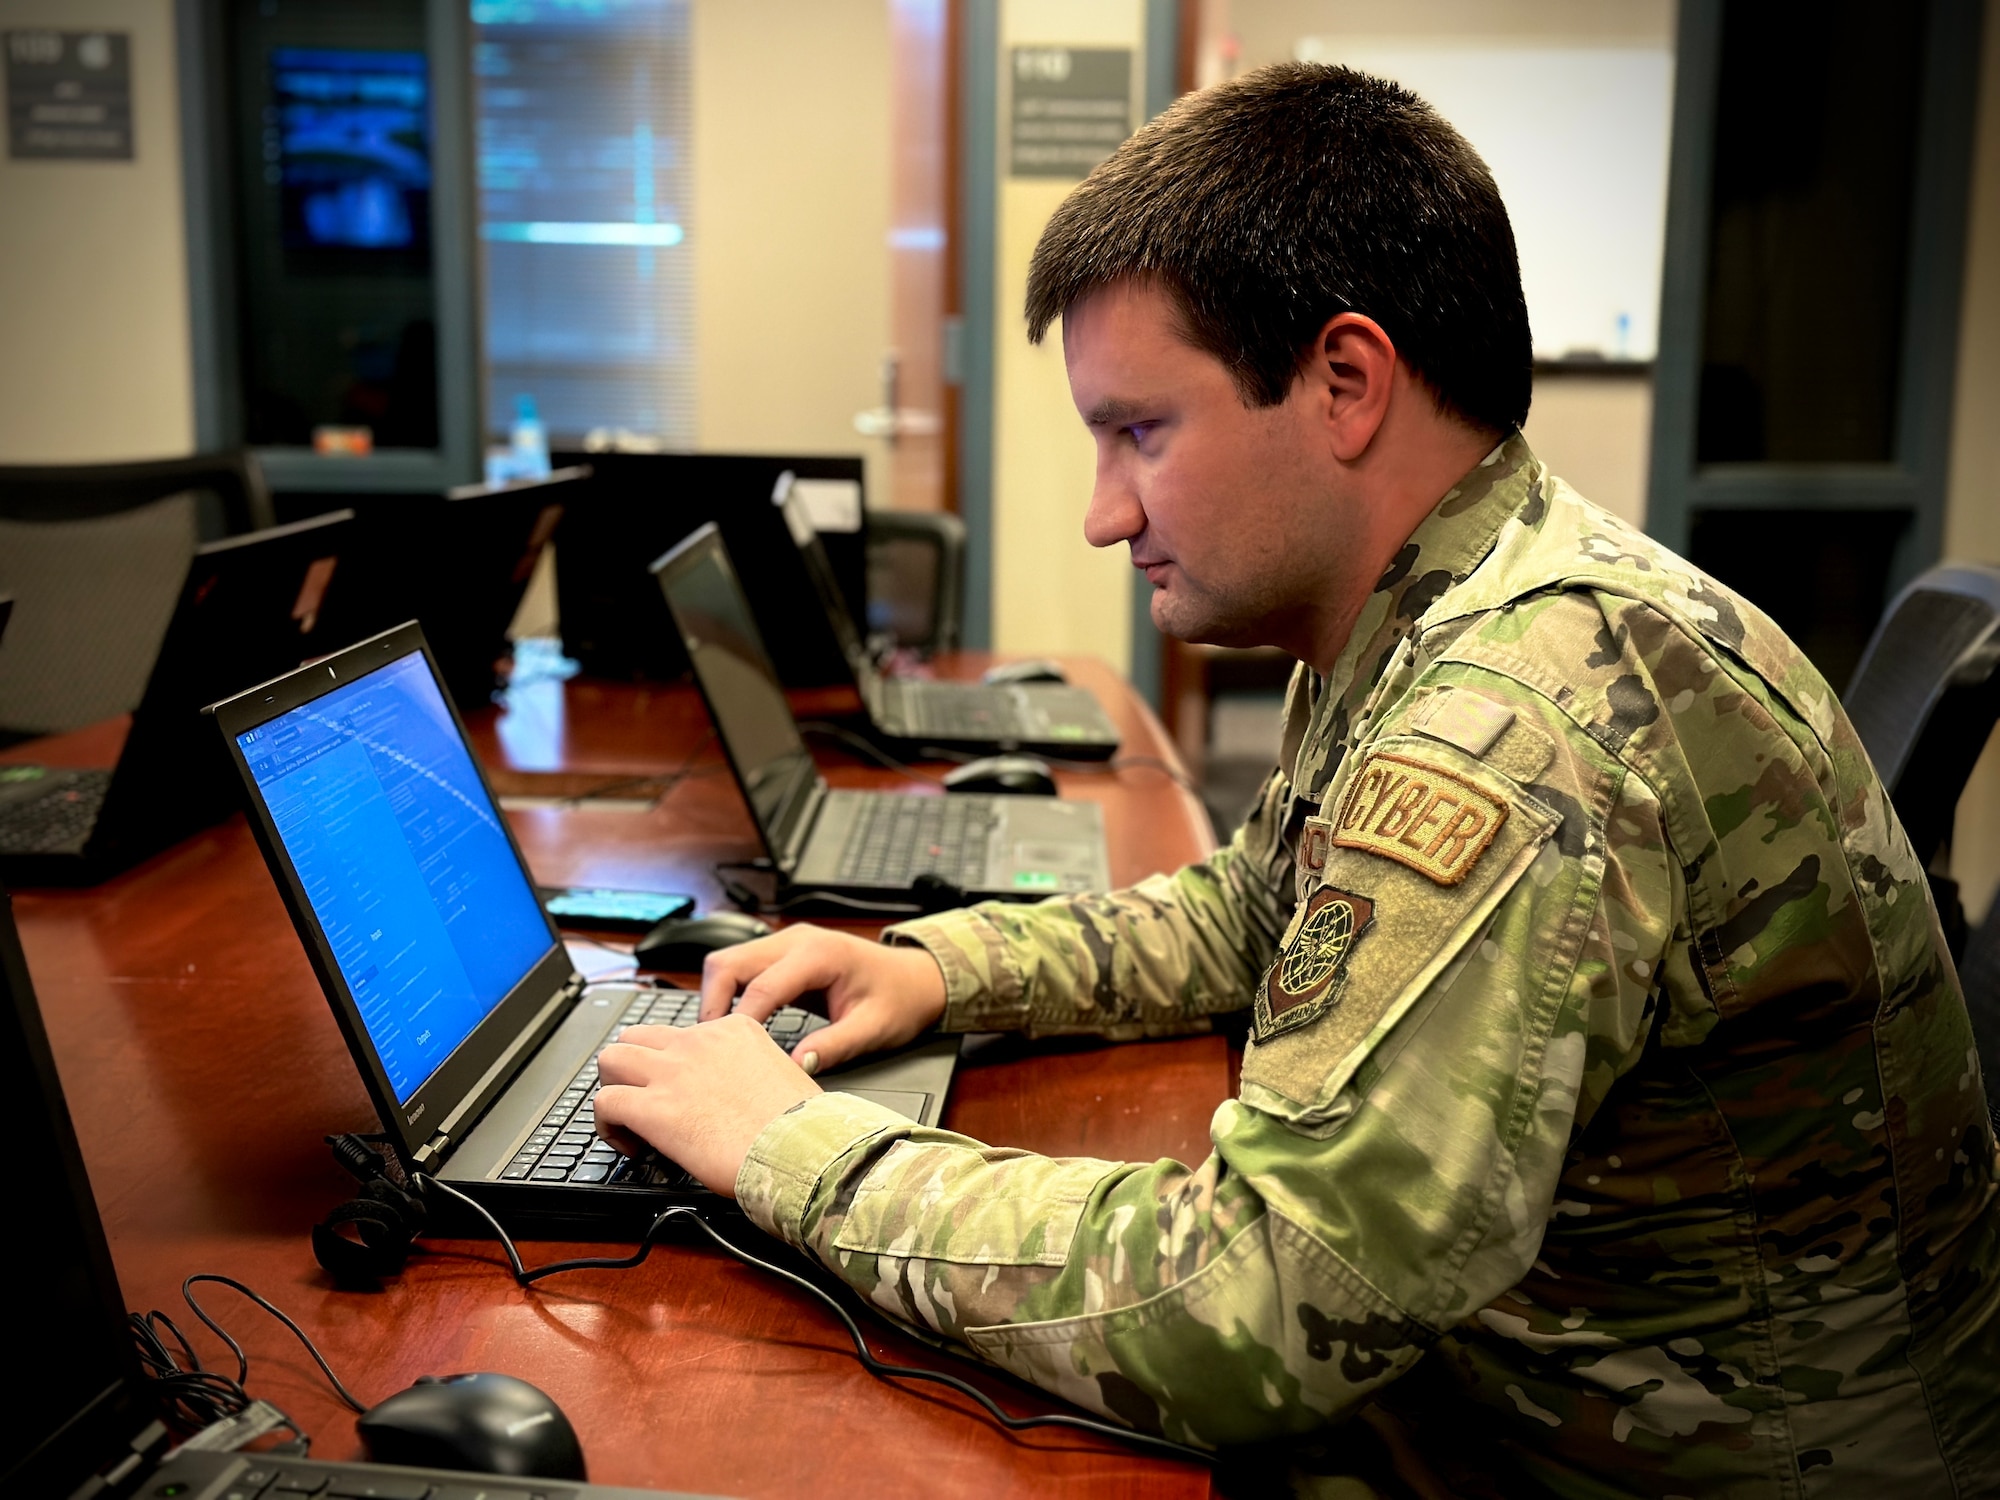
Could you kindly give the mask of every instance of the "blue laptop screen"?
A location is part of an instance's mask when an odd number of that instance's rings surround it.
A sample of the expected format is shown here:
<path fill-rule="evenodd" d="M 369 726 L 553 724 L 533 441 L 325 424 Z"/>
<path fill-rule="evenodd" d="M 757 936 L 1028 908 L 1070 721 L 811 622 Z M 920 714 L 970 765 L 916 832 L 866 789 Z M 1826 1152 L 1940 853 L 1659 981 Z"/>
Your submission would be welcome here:
<path fill-rule="evenodd" d="M 546 919 L 423 655 L 414 652 L 238 737 L 239 746 L 400 1103 L 405 1101 L 552 948 Z"/>

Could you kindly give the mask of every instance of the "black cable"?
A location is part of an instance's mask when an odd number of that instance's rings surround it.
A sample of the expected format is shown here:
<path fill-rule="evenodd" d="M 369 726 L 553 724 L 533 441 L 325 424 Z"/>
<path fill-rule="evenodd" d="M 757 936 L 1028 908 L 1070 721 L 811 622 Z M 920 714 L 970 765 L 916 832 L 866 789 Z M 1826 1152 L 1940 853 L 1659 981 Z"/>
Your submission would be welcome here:
<path fill-rule="evenodd" d="M 743 909 L 782 915 L 793 908 L 824 903 L 844 907 L 871 914 L 911 917 L 926 914 L 928 908 L 913 902 L 884 902 L 813 890 L 799 891 L 781 901 L 765 901 L 746 885 L 723 872 L 730 870 L 755 868 L 747 862 L 721 861 L 712 866 L 711 871 L 731 901 Z"/>
<path fill-rule="evenodd" d="M 1192 778 L 1163 758 L 1149 755 L 1119 755 L 1106 760 L 1086 760 L 1053 756 L 1024 750 L 1056 769 L 1078 774 L 1106 775 L 1129 769 L 1153 769 L 1190 792 L 1200 793 Z M 878 763 L 909 778 L 927 784 L 941 784 L 943 780 L 889 754 L 864 737 L 826 721 L 804 721 L 799 726 L 802 732 L 838 739 Z M 918 748 L 922 757 L 962 765 L 986 756 L 941 746 L 923 745 Z"/>
<path fill-rule="evenodd" d="M 243 1412 L 252 1401 L 240 1383 L 221 1372 L 206 1369 L 184 1335 L 166 1314 L 157 1310 L 146 1314 L 127 1313 L 142 1368 L 153 1383 L 175 1426 L 196 1432 Z M 163 1328 L 171 1335 L 180 1353 L 169 1347 L 159 1331 Z"/>
<path fill-rule="evenodd" d="M 861 1365 L 885 1384 L 897 1380 L 919 1380 L 944 1386 L 974 1400 L 994 1421 L 1011 1432 L 1044 1427 L 1061 1427 L 1095 1434 L 1191 1462 L 1213 1465 L 1216 1455 L 1165 1438 L 1089 1418 L 1059 1412 L 1022 1417 L 1009 1414 L 977 1386 L 947 1372 L 893 1364 L 874 1356 L 858 1323 L 839 1300 L 803 1276 L 759 1258 L 730 1241 L 690 1205 L 669 1206 L 655 1218 L 630 1256 L 619 1258 L 576 1258 L 527 1269 L 514 1243 L 490 1211 L 473 1198 L 435 1177 L 420 1176 L 417 1181 L 425 1188 L 435 1187 L 474 1210 L 496 1234 L 516 1281 L 524 1287 L 551 1275 L 586 1269 L 631 1269 L 646 1260 L 661 1230 L 676 1221 L 691 1221 L 720 1249 L 739 1262 L 779 1278 L 810 1295 L 830 1310 L 846 1329 Z"/>
<path fill-rule="evenodd" d="M 194 1298 L 191 1289 L 196 1283 L 205 1282 L 220 1284 L 238 1292 L 284 1324 L 306 1349 L 340 1400 L 359 1415 L 370 1409 L 355 1397 L 340 1380 L 310 1337 L 289 1315 L 245 1284 L 231 1277 L 213 1273 L 197 1273 L 186 1278 L 182 1285 L 182 1297 L 204 1324 L 222 1340 L 236 1356 L 239 1369 L 234 1383 L 240 1389 L 248 1378 L 249 1360 L 241 1346 Z"/>
<path fill-rule="evenodd" d="M 802 733 L 835 739 L 864 756 L 908 779 L 927 785 L 943 785 L 940 777 L 920 770 L 888 754 L 871 741 L 840 726 L 826 721 L 810 720 L 800 722 L 798 727 Z"/>

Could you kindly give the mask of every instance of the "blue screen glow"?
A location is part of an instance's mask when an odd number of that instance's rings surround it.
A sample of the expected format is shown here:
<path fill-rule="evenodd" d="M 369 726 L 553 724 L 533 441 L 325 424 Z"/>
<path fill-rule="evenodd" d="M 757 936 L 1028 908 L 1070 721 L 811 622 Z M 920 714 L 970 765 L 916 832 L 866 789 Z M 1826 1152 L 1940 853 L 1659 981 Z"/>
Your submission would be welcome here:
<path fill-rule="evenodd" d="M 278 48 L 271 55 L 274 122 L 266 155 L 276 159 L 270 170 L 280 187 L 285 243 L 291 247 L 335 247 L 377 250 L 409 249 L 426 243 L 430 176 L 426 59 L 423 54 L 335 49 Z"/>
<path fill-rule="evenodd" d="M 399 1101 L 403 1103 L 552 948 L 545 917 L 424 658 L 413 653 L 238 737 L 238 743 Z"/>

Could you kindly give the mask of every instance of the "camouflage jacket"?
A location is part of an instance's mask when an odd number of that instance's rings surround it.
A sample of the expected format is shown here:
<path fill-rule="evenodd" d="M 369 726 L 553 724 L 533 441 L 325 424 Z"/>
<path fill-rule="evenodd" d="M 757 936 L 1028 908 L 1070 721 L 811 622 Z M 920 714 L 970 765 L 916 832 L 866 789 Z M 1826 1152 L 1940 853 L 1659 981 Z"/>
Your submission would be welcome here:
<path fill-rule="evenodd" d="M 1442 1433 L 1425 1451 L 1468 1455 L 1454 1492 L 1768 1496 L 2000 1494 L 1995 1148 L 1967 1016 L 1919 867 L 1835 695 L 1768 618 L 1553 479 L 1515 435 L 1443 498 L 1376 586 L 1333 673 L 1293 678 L 1282 766 L 1233 842 L 1207 861 L 1108 895 L 979 908 L 895 928 L 943 966 L 951 1027 L 1140 1036 L 1199 1030 L 1213 1013 L 1255 1009 L 1240 1094 L 1213 1117 L 1213 1156 L 1198 1166 L 1050 1159 L 980 1144 L 831 1092 L 773 1123 L 745 1161 L 737 1191 L 756 1222 L 818 1257 L 893 1316 L 945 1335 L 1075 1403 L 1189 1443 L 1224 1446 L 1319 1432 L 1379 1394 Z"/>

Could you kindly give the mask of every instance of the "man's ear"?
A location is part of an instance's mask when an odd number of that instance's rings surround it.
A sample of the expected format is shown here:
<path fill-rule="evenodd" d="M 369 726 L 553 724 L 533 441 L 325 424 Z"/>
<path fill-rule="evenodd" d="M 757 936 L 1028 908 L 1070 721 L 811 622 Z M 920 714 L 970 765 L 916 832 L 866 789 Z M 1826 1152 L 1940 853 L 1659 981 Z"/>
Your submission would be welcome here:
<path fill-rule="evenodd" d="M 1322 409 L 1333 454 L 1343 462 L 1355 462 L 1367 451 L 1388 414 L 1397 359 L 1393 342 L 1374 320 L 1358 313 L 1343 313 L 1331 318 L 1322 330 L 1305 378 L 1325 392 Z"/>

